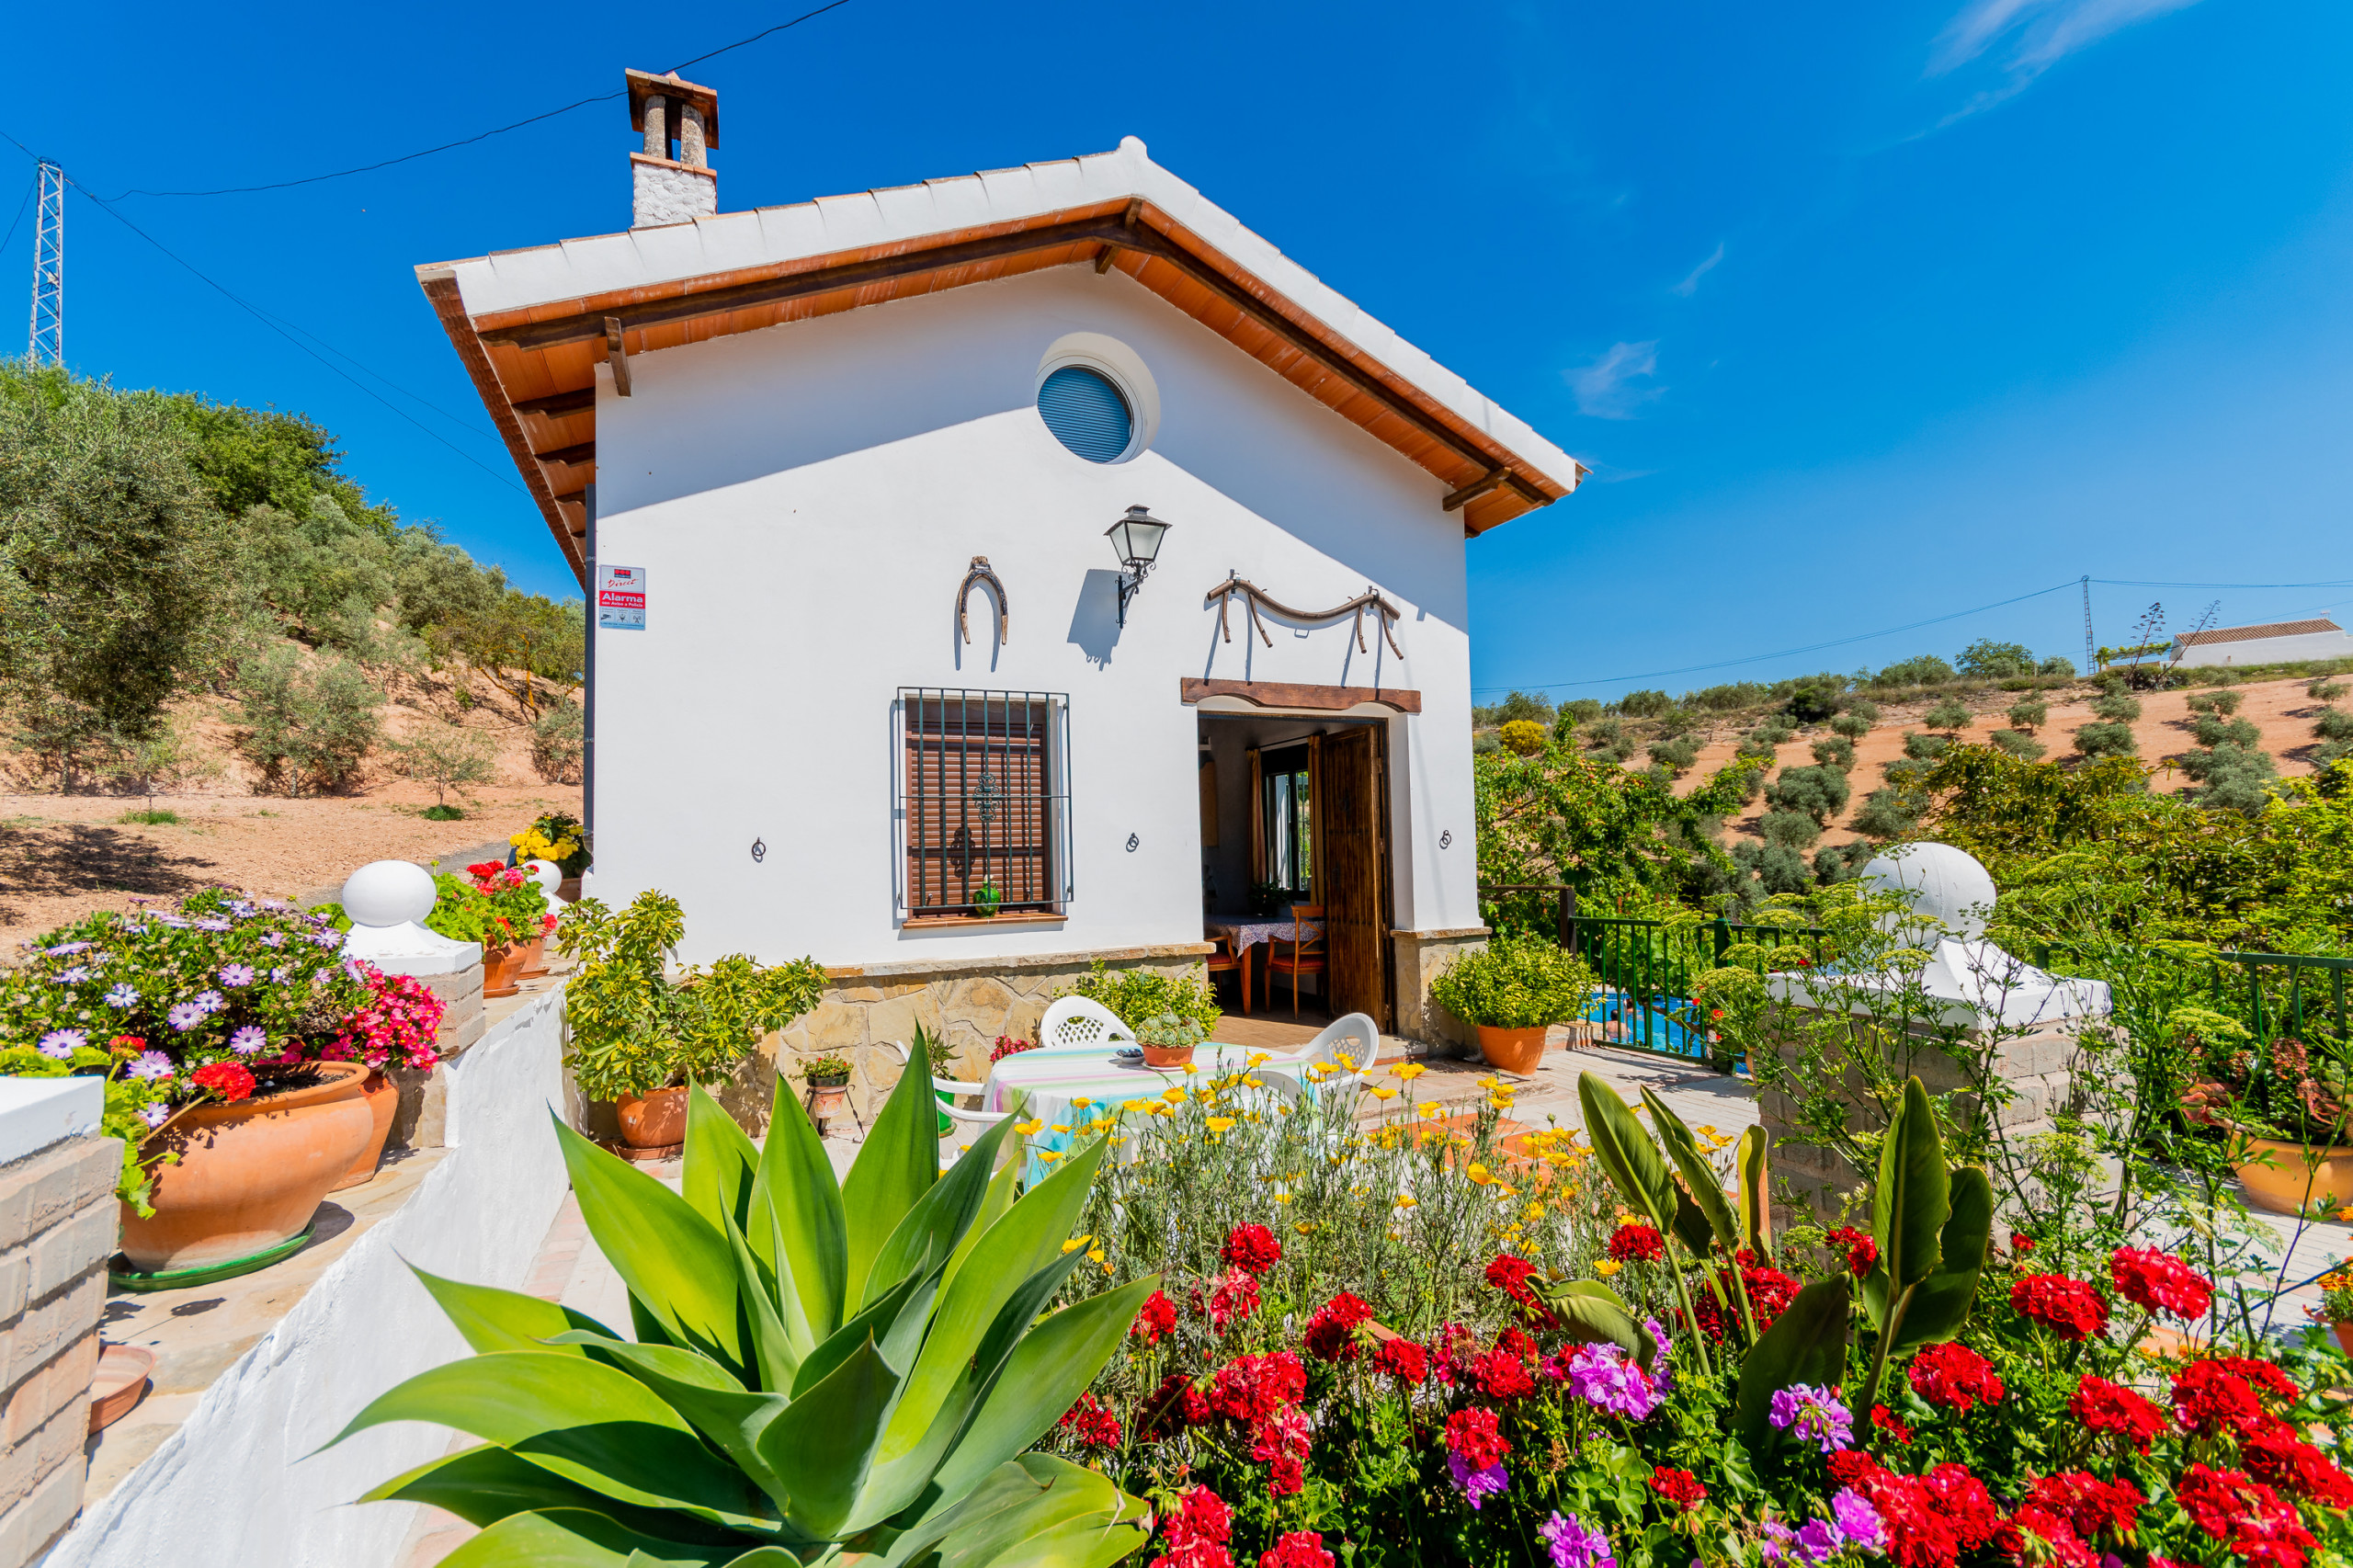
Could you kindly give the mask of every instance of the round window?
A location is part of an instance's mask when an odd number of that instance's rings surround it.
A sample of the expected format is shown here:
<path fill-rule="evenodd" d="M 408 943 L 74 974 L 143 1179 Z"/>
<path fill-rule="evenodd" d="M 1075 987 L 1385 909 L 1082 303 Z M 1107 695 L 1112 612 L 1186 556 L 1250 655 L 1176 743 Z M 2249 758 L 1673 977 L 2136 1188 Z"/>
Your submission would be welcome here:
<path fill-rule="evenodd" d="M 1113 462 L 1127 452 L 1134 434 L 1134 415 L 1120 387 L 1107 375 L 1085 365 L 1065 364 L 1050 372 L 1038 388 L 1037 407 L 1049 428 L 1070 451 L 1097 464 Z"/>

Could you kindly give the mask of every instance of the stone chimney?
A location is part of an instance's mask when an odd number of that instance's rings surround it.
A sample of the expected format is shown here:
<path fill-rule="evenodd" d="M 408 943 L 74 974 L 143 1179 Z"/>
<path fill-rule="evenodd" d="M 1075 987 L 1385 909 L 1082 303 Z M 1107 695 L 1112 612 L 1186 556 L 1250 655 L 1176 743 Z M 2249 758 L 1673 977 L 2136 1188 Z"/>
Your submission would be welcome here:
<path fill-rule="evenodd" d="M 632 153 L 632 228 L 678 223 L 716 213 L 716 173 L 708 166 L 706 153 L 719 144 L 716 91 L 680 80 L 675 72 L 662 76 L 630 69 L 626 74 L 632 128 L 643 133 L 642 152 Z"/>

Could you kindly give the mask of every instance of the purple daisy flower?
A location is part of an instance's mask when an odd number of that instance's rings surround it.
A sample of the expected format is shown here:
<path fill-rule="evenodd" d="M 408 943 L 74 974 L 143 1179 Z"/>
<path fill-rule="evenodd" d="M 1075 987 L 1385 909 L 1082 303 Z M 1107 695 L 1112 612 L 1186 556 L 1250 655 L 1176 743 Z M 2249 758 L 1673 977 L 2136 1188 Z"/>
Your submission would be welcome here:
<path fill-rule="evenodd" d="M 239 918 L 252 917 L 256 912 L 256 907 L 251 902 L 242 901 L 232 901 L 230 907 L 232 915 Z"/>
<path fill-rule="evenodd" d="M 1546 1523 L 1539 1527 L 1537 1534 L 1547 1542 L 1552 1568 L 1616 1568 L 1614 1555 L 1606 1533 L 1587 1527 L 1575 1514 L 1564 1516 L 1555 1510 Z"/>
<path fill-rule="evenodd" d="M 1849 1411 L 1826 1389 L 1799 1383 L 1776 1392 L 1771 1398 L 1768 1417 L 1773 1426 L 1789 1431 L 1797 1440 L 1817 1440 L 1824 1454 L 1846 1449 L 1851 1442 L 1852 1420 Z"/>
<path fill-rule="evenodd" d="M 1485 1497 L 1502 1493 L 1508 1488 L 1509 1479 L 1505 1467 L 1500 1461 L 1483 1470 L 1472 1471 L 1460 1454 L 1449 1450 L 1448 1459 L 1453 1481 L 1474 1511 L 1480 1508 Z"/>
<path fill-rule="evenodd" d="M 85 966 L 74 965 L 59 971 L 53 978 L 53 983 L 62 985 L 71 985 L 79 984 L 89 978 L 91 972 Z"/>
<path fill-rule="evenodd" d="M 127 983 L 119 983 L 108 991 L 104 999 L 108 1006 L 118 1009 L 126 1010 L 137 1006 L 141 996 L 137 990 Z"/>
<path fill-rule="evenodd" d="M 208 1015 L 208 1010 L 195 1002 L 181 1002 L 168 1008 L 166 1018 L 171 1028 L 184 1033 L 198 1027 Z"/>
<path fill-rule="evenodd" d="M 275 949 L 283 947 L 286 939 L 283 933 L 276 931 L 268 931 L 262 934 L 259 940 L 263 946 Z"/>
<path fill-rule="evenodd" d="M 193 999 L 193 1005 L 201 1008 L 208 1015 L 223 1010 L 227 1007 L 226 1000 L 217 991 L 206 990 Z"/>
<path fill-rule="evenodd" d="M 262 1049 L 267 1043 L 267 1034 L 260 1027 L 248 1025 L 233 1031 L 228 1042 L 230 1049 L 240 1054 L 251 1054 Z"/>
<path fill-rule="evenodd" d="M 175 1071 L 171 1059 L 161 1051 L 148 1050 L 131 1061 L 126 1069 L 128 1075 L 134 1079 L 148 1081 L 169 1077 Z"/>
<path fill-rule="evenodd" d="M 56 957 L 63 957 L 89 950 L 93 944 L 86 941 L 74 941 L 55 946 L 43 949 L 46 956 Z"/>
<path fill-rule="evenodd" d="M 199 919 L 194 924 L 197 929 L 212 933 L 226 932 L 232 928 L 231 921 L 217 916 Z"/>
<path fill-rule="evenodd" d="M 222 984 L 230 988 L 242 988 L 251 984 L 255 977 L 255 971 L 251 966 L 240 963 L 231 963 L 222 967 L 218 972 L 218 977 Z"/>
<path fill-rule="evenodd" d="M 50 1031 L 40 1040 L 37 1049 L 42 1055 L 57 1060 L 69 1060 L 75 1050 L 86 1045 L 86 1036 L 82 1030 L 70 1028 Z"/>
<path fill-rule="evenodd" d="M 136 1113 L 150 1129 L 161 1126 L 169 1117 L 171 1113 L 167 1108 L 158 1105 L 151 1105 L 140 1108 Z"/>
<path fill-rule="evenodd" d="M 309 939 L 320 948 L 329 950 L 339 949 L 344 944 L 346 936 L 343 932 L 329 928 L 313 933 Z"/>
<path fill-rule="evenodd" d="M 288 983 L 289 970 L 284 967 L 276 967 L 269 971 L 269 979 L 272 984 L 283 985 Z"/>

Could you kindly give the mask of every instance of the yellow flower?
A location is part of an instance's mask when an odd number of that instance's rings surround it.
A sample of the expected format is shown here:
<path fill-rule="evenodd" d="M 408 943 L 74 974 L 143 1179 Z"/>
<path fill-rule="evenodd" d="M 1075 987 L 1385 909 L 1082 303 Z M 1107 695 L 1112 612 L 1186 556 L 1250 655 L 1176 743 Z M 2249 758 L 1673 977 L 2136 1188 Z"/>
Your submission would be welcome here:
<path fill-rule="evenodd" d="M 1278 1193 L 1271 1196 L 1274 1202 L 1280 1204 L 1288 1204 L 1292 1201 L 1292 1195 L 1289 1193 Z"/>
<path fill-rule="evenodd" d="M 1073 1109 L 1082 1111 L 1090 1108 L 1094 1103 L 1090 1098 L 1084 1096 L 1079 1096 L 1072 1099 L 1070 1103 Z"/>
<path fill-rule="evenodd" d="M 1439 1102 L 1433 1100 L 1420 1103 L 1415 1108 L 1417 1113 L 1426 1119 L 1436 1119 L 1439 1115 L 1442 1108 Z"/>
<path fill-rule="evenodd" d="M 1263 1081 L 1252 1075 L 1242 1080 L 1243 1084 L 1246 1086 L 1256 1089 L 1266 1087 Z"/>
<path fill-rule="evenodd" d="M 1473 1161 L 1468 1165 L 1466 1174 L 1474 1184 L 1486 1186 L 1495 1179 L 1482 1162 Z"/>
<path fill-rule="evenodd" d="M 1417 1207 L 1417 1199 L 1409 1192 L 1400 1192 L 1393 1201 L 1393 1207 L 1401 1210 Z"/>
<path fill-rule="evenodd" d="M 1087 1256 L 1090 1260 L 1108 1268 L 1107 1256 L 1104 1249 L 1098 1247 L 1089 1250 Z"/>
<path fill-rule="evenodd" d="M 1335 1070 L 1330 1063 L 1315 1062 L 1309 1065 L 1305 1072 L 1311 1082 L 1320 1083 L 1332 1074 Z"/>
<path fill-rule="evenodd" d="M 1236 1124 L 1233 1119 L 1226 1117 L 1213 1117 L 1207 1119 L 1205 1125 L 1212 1132 L 1221 1134 L 1230 1130 Z"/>
<path fill-rule="evenodd" d="M 1493 1074 L 1479 1077 L 1476 1081 L 1477 1085 L 1484 1088 L 1495 1089 L 1504 1086 L 1500 1079 Z"/>
<path fill-rule="evenodd" d="M 1597 1275 L 1607 1278 L 1620 1271 L 1623 1265 L 1620 1262 L 1614 1259 L 1604 1258 L 1595 1262 L 1594 1270 Z"/>
<path fill-rule="evenodd" d="M 1198 1074 L 1199 1070 L 1198 1064 L 1188 1062 L 1184 1067 L 1184 1072 L 1189 1075 Z"/>
<path fill-rule="evenodd" d="M 1154 1102 L 1150 1108 L 1150 1114 L 1156 1117 L 1170 1118 L 1174 1115 L 1174 1108 L 1165 1102 Z"/>
<path fill-rule="evenodd" d="M 1180 1087 L 1173 1086 L 1162 1092 L 1160 1098 L 1171 1104 L 1182 1104 L 1187 1097 L 1187 1091 Z"/>
<path fill-rule="evenodd" d="M 1394 1075 L 1401 1080 L 1408 1083 L 1427 1072 L 1427 1064 L 1416 1062 L 1401 1064 L 1392 1069 Z"/>
<path fill-rule="evenodd" d="M 1026 1137 L 1036 1134 L 1043 1130 L 1046 1124 L 1040 1119 L 1034 1119 L 1016 1123 L 1014 1129 L 1016 1132 Z"/>
<path fill-rule="evenodd" d="M 1068 1124 L 1053 1124 L 1052 1131 L 1057 1133 L 1067 1133 L 1072 1130 Z"/>
<path fill-rule="evenodd" d="M 1058 1161 L 1063 1157 L 1063 1152 L 1052 1150 L 1041 1150 L 1036 1152 L 1039 1159 L 1042 1162 L 1051 1164 Z"/>
<path fill-rule="evenodd" d="M 1247 1064 L 1252 1067 L 1256 1067 L 1272 1059 L 1270 1053 L 1257 1051 L 1254 1051 L 1247 1055 Z"/>
<path fill-rule="evenodd" d="M 1063 1253 L 1066 1255 L 1088 1246 L 1094 1240 L 1091 1234 L 1073 1238 L 1064 1242 L 1062 1246 Z"/>
<path fill-rule="evenodd" d="M 1300 1235 L 1307 1235 L 1313 1233 L 1316 1227 L 1313 1221 L 1300 1221 L 1295 1224 L 1294 1229 Z"/>
<path fill-rule="evenodd" d="M 1384 1101 L 1396 1097 L 1398 1093 L 1396 1089 L 1386 1086 L 1378 1085 L 1372 1087 L 1370 1092 L 1378 1099 Z"/>
<path fill-rule="evenodd" d="M 1128 1114 L 1143 1114 L 1153 1110 L 1155 1102 L 1148 1098 L 1131 1098 L 1122 1102 L 1122 1111 Z"/>
<path fill-rule="evenodd" d="M 1108 1138 L 1107 1142 L 1111 1147 L 1119 1147 L 1130 1141 L 1125 1135 L 1115 1135 Z"/>

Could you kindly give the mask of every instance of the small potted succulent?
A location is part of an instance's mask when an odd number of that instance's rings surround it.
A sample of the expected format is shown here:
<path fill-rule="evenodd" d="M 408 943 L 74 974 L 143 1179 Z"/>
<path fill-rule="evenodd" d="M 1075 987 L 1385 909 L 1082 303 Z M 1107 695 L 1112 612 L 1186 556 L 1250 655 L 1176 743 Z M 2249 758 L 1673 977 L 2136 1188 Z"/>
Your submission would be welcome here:
<path fill-rule="evenodd" d="M 1595 979 L 1589 967 L 1542 935 L 1498 937 L 1485 948 L 1464 952 L 1431 983 L 1431 996 L 1447 1011 L 1474 1028 L 1483 1058 L 1497 1070 L 1521 1075 L 1534 1073 L 1541 1062 L 1550 1025 L 1583 1019 L 1590 1007 Z"/>
<path fill-rule="evenodd" d="M 1160 1013 L 1143 1021 L 1136 1029 L 1136 1039 L 1142 1051 L 1145 1067 L 1164 1069 L 1182 1067 L 1192 1062 L 1196 1047 L 1208 1037 L 1208 1029 L 1196 1020 L 1170 1013 Z"/>

